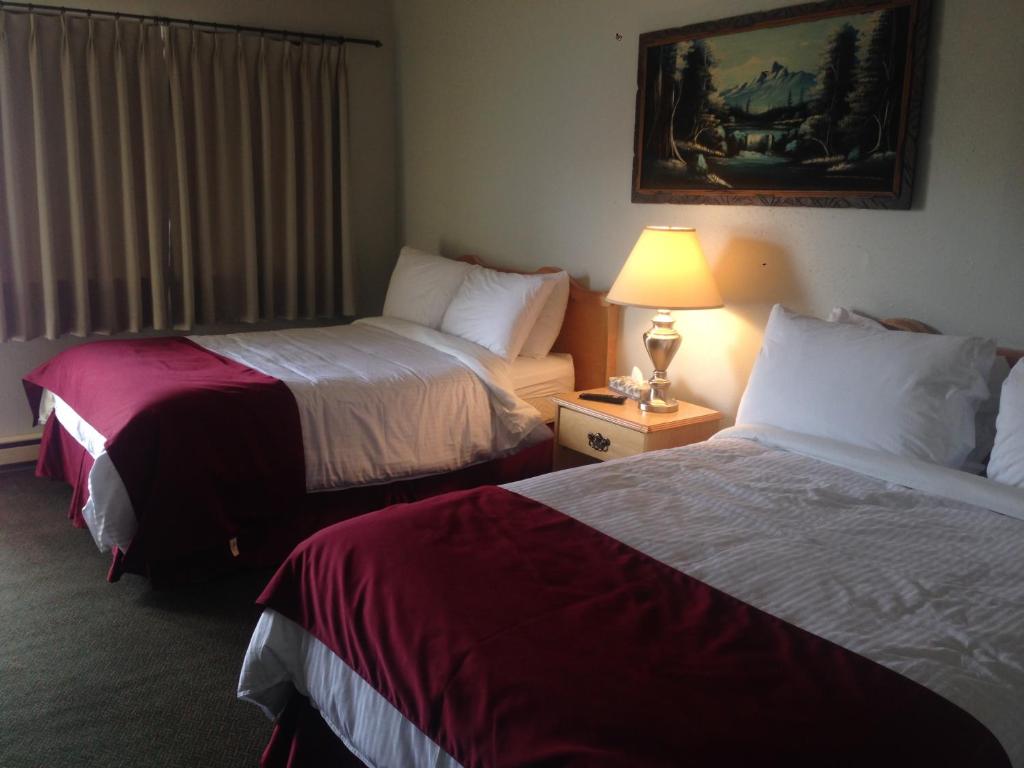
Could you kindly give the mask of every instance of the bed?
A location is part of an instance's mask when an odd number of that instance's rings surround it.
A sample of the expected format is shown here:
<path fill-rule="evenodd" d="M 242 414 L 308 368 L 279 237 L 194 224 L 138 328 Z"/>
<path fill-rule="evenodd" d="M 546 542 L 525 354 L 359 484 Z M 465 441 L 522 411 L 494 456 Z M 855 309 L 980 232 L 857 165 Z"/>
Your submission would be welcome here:
<path fill-rule="evenodd" d="M 45 426 L 36 474 L 67 480 L 74 489 L 69 516 L 76 525 L 88 527 L 101 551 L 112 551 L 111 581 L 127 572 L 145 575 L 158 582 L 203 576 L 203 572 L 243 564 L 277 564 L 299 540 L 323 525 L 393 503 L 480 484 L 527 477 L 550 468 L 549 396 L 585 381 L 603 382 L 614 365 L 613 346 L 601 333 L 618 328 L 613 307 L 568 277 L 568 298 L 557 339 L 547 355 L 506 359 L 470 340 L 396 316 L 365 318 L 349 325 L 221 335 L 95 342 L 70 349 L 24 377 L 30 406 Z M 462 267 L 489 272 L 468 256 Z M 422 255 L 427 264 L 457 262 Z M 538 276 L 565 274 L 547 267 Z"/>
<path fill-rule="evenodd" d="M 711 441 L 393 507 L 319 532 L 296 549 L 259 598 L 264 610 L 243 663 L 238 694 L 278 722 L 262 765 L 476 766 L 535 765 L 1024 766 L 1024 490 L 933 461 L 769 424 L 748 423 L 723 431 Z M 740 415 L 756 413 L 757 397 L 745 395 Z M 934 424 L 917 423 L 913 450 Z M 803 343 L 798 352 L 816 365 L 822 360 Z M 813 408 L 814 393 L 802 392 L 802 409 Z"/>

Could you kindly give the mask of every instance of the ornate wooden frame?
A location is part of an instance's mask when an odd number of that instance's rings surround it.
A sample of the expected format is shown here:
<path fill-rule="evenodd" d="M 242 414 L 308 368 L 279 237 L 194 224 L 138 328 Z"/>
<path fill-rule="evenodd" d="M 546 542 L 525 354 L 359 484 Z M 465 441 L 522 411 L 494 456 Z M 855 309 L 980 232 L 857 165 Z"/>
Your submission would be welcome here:
<path fill-rule="evenodd" d="M 921 124 L 929 24 L 932 0 L 827 0 L 641 34 L 639 41 L 632 188 L 632 203 L 662 203 L 787 206 L 884 209 L 910 209 Z M 643 186 L 643 145 L 648 49 L 654 46 L 764 28 L 782 26 L 834 16 L 908 6 L 911 12 L 906 70 L 903 86 L 899 133 L 891 192 L 834 190 L 678 189 L 650 188 Z"/>

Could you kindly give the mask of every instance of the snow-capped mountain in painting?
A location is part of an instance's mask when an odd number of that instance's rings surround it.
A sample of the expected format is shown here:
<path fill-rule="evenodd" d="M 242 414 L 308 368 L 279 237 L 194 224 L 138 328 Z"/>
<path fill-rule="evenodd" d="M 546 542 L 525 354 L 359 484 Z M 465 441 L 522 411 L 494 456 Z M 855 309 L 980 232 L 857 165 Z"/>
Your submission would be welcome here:
<path fill-rule="evenodd" d="M 776 61 L 769 70 L 762 71 L 756 78 L 751 81 L 723 90 L 720 95 L 728 105 L 745 111 L 752 114 L 761 113 L 775 108 L 796 105 L 812 98 L 817 76 L 805 71 L 790 72 L 790 70 Z"/>

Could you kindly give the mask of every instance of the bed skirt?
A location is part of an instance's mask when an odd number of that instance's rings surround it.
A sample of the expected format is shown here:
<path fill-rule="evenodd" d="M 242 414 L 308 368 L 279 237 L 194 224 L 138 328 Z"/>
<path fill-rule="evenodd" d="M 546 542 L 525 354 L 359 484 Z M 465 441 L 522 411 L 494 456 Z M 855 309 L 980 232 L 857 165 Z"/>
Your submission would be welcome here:
<path fill-rule="evenodd" d="M 131 552 L 115 549 L 107 579 L 112 582 L 128 572 L 145 576 L 157 587 L 208 580 L 217 574 L 241 567 L 266 568 L 279 566 L 295 546 L 314 532 L 333 524 L 394 504 L 416 501 L 445 493 L 486 485 L 497 485 L 531 477 L 551 471 L 552 440 L 548 439 L 507 456 L 446 473 L 385 484 L 306 494 L 293 509 L 282 510 L 280 515 L 250 526 L 216 548 L 184 553 L 172 560 L 161 561 L 133 559 Z M 81 511 L 89 497 L 88 478 L 93 461 L 86 450 L 53 417 L 45 425 L 36 470 L 36 476 L 66 481 L 74 490 L 67 515 L 76 527 L 87 527 Z"/>
<path fill-rule="evenodd" d="M 271 738 L 262 755 L 260 762 L 261 768 L 365 768 L 364 763 L 354 756 L 336 736 L 307 698 L 293 690 L 292 697 L 276 723 Z"/>

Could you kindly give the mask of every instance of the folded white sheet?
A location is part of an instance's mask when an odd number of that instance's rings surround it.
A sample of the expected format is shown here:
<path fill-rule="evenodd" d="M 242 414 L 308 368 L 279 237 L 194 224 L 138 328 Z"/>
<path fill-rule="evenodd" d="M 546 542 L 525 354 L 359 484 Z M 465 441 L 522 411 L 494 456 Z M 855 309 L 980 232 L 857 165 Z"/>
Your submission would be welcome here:
<path fill-rule="evenodd" d="M 712 439 L 733 438 L 745 438 L 798 453 L 853 470 L 868 476 L 1005 514 L 1024 521 L 1024 489 L 1004 485 L 966 471 L 953 470 L 928 462 L 907 457 L 900 457 L 822 437 L 800 434 L 772 426 L 741 424 L 718 432 Z"/>
<path fill-rule="evenodd" d="M 368 318 L 349 325 L 190 338 L 203 347 L 285 382 L 296 399 L 302 426 L 307 490 L 314 491 L 378 483 L 444 472 L 500 456 L 544 434 L 530 435 L 542 423 L 539 412 L 515 394 L 507 362 L 475 344 L 402 319 Z"/>

